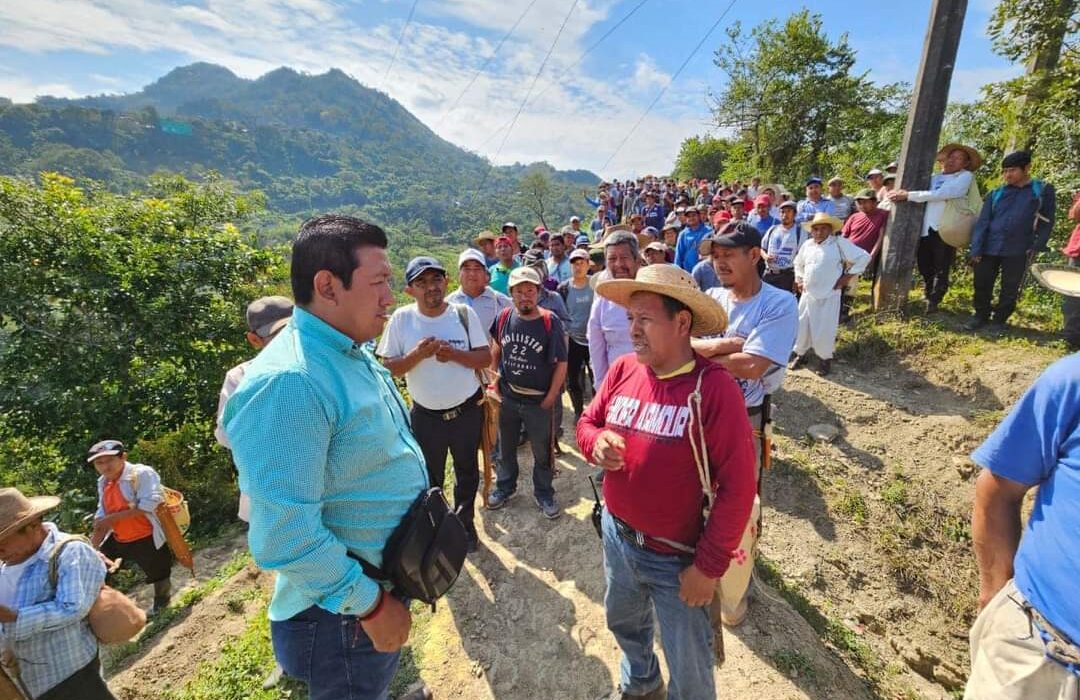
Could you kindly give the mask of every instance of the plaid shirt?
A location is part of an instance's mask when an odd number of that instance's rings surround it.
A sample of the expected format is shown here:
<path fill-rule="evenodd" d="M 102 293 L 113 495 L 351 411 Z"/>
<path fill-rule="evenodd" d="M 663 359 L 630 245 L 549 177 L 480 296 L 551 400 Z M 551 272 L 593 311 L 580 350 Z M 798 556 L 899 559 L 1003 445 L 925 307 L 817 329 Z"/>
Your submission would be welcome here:
<path fill-rule="evenodd" d="M 23 571 L 17 586 L 14 608 L 18 614 L 16 622 L 2 625 L 7 643 L 13 645 L 22 681 L 33 697 L 38 697 L 69 677 L 92 661 L 98 654 L 98 643 L 89 626 L 87 616 L 100 591 L 106 576 L 105 566 L 96 552 L 85 542 L 73 542 L 64 548 L 59 561 L 57 586 L 54 591 L 48 580 L 49 559 L 54 546 L 68 536 L 51 523 L 44 523 L 48 533 L 42 545 Z"/>

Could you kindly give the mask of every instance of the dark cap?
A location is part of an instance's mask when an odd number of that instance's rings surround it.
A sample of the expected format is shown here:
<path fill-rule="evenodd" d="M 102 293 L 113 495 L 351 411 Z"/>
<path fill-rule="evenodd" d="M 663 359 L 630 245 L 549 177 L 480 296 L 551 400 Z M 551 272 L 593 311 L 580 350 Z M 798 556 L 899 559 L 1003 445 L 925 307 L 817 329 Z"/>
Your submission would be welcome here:
<path fill-rule="evenodd" d="M 812 184 L 816 184 L 821 185 L 823 181 L 819 176 L 812 176 L 808 178 L 805 184 L 808 186 Z"/>
<path fill-rule="evenodd" d="M 256 299 L 249 304 L 246 310 L 246 321 L 249 331 L 264 339 L 272 336 L 284 326 L 292 315 L 293 311 L 293 301 L 283 296 L 268 296 Z"/>
<path fill-rule="evenodd" d="M 1031 161 L 1031 155 L 1029 151 L 1021 150 L 1007 154 L 1002 161 L 1002 168 L 1023 167 L 1030 165 Z"/>
<path fill-rule="evenodd" d="M 405 273 L 405 280 L 407 284 L 410 284 L 428 270 L 435 270 L 446 276 L 446 270 L 439 261 L 431 257 L 425 256 L 421 256 L 413 259 L 408 263 Z"/>
<path fill-rule="evenodd" d="M 710 254 L 713 244 L 727 247 L 761 247 L 762 235 L 755 227 L 744 222 L 737 222 L 726 226 L 718 232 L 706 236 L 699 245 L 699 254 L 704 255 Z"/>

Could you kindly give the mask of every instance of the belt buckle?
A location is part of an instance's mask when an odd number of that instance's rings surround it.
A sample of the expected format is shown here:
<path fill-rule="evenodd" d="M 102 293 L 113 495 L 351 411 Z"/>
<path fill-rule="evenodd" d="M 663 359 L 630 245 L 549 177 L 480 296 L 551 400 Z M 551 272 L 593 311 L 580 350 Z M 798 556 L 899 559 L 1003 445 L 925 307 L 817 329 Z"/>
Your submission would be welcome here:
<path fill-rule="evenodd" d="M 639 547 L 644 548 L 645 546 L 645 536 L 641 532 L 634 530 L 635 541 Z"/>
<path fill-rule="evenodd" d="M 448 422 L 454 420 L 460 413 L 460 409 L 455 409 L 443 413 L 442 418 L 443 422 Z"/>

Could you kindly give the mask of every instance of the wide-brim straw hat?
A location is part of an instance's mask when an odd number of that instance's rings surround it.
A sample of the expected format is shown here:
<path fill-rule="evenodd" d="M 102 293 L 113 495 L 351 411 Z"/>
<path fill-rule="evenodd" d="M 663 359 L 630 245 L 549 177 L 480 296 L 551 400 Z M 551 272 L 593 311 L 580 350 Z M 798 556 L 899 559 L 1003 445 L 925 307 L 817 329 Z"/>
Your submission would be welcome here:
<path fill-rule="evenodd" d="M 1053 264 L 1036 264 L 1031 267 L 1032 274 L 1039 284 L 1052 291 L 1065 296 L 1074 297 L 1080 297 L 1080 267 L 1075 267 Z"/>
<path fill-rule="evenodd" d="M 691 335 L 699 337 L 722 334 L 727 326 L 727 314 L 717 301 L 700 290 L 695 280 L 689 273 L 674 265 L 668 264 L 655 264 L 640 268 L 635 279 L 604 279 L 595 286 L 596 293 L 620 306 L 627 307 L 633 294 L 640 292 L 649 292 L 673 298 L 684 304 L 690 309 L 693 316 Z"/>
<path fill-rule="evenodd" d="M 0 541 L 17 531 L 21 527 L 44 513 L 57 507 L 60 503 L 60 498 L 53 496 L 26 497 L 17 488 L 0 488 Z"/>
<path fill-rule="evenodd" d="M 810 232 L 814 226 L 819 225 L 827 224 L 831 226 L 834 233 L 842 229 L 844 223 L 839 219 L 823 212 L 817 212 L 812 219 L 803 223 L 802 226 L 805 231 Z"/>
<path fill-rule="evenodd" d="M 802 230 L 809 232 L 813 230 L 813 227 L 827 224 L 833 227 L 833 232 L 835 233 L 843 228 L 843 221 L 830 214 L 826 214 L 823 212 L 818 212 L 808 221 L 802 221 Z"/>
<path fill-rule="evenodd" d="M 602 238 L 590 246 L 591 249 L 596 250 L 604 248 L 608 237 L 617 232 L 624 232 L 633 233 L 632 229 L 629 225 L 623 224 L 616 224 L 618 225 L 607 226 L 604 230 Z M 642 232 L 635 234 L 638 242 L 639 250 L 643 248 L 655 239 Z"/>
<path fill-rule="evenodd" d="M 973 147 L 958 143 L 953 142 L 943 145 L 939 150 L 936 157 L 940 159 L 946 157 L 952 150 L 959 149 L 965 151 L 968 155 L 970 160 L 968 170 L 973 171 L 977 170 L 983 164 L 983 159 L 980 153 Z"/>

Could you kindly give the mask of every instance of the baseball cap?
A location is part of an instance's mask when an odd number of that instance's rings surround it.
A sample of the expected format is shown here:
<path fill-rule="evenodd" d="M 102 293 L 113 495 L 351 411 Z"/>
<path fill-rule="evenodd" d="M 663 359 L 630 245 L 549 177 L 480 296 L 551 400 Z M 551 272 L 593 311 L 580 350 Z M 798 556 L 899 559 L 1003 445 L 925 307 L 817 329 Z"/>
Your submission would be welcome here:
<path fill-rule="evenodd" d="M 869 179 L 870 177 L 883 175 L 882 170 L 875 168 L 868 171 L 866 175 L 866 179 Z"/>
<path fill-rule="evenodd" d="M 652 226 L 648 226 L 643 229 L 642 233 L 655 239 L 660 237 L 660 232 L 656 228 Z"/>
<path fill-rule="evenodd" d="M 760 247 L 762 240 L 761 234 L 755 227 L 740 221 L 739 223 L 730 224 L 720 231 L 705 237 L 699 245 L 699 254 L 706 255 L 710 253 L 713 244 L 728 247 Z"/>
<path fill-rule="evenodd" d="M 797 205 L 795 201 L 791 200 L 787 200 L 779 203 L 779 209 L 788 208 L 797 209 Z"/>
<path fill-rule="evenodd" d="M 581 220 L 578 216 L 574 215 L 576 216 L 571 216 L 569 220 L 572 223 L 580 223 Z"/>
<path fill-rule="evenodd" d="M 812 176 L 808 178 L 805 184 L 808 186 L 812 184 L 818 184 L 818 185 L 822 184 L 822 179 L 818 176 Z"/>
<path fill-rule="evenodd" d="M 246 320 L 249 331 L 256 334 L 261 338 L 268 338 L 281 329 L 292 316 L 294 306 L 292 300 L 283 296 L 268 296 L 256 299 L 247 306 L 246 313 Z"/>
<path fill-rule="evenodd" d="M 465 250 L 459 255 L 458 262 L 458 268 L 460 269 L 466 262 L 471 261 L 477 262 L 482 266 L 486 268 L 487 264 L 485 257 L 481 252 L 475 249 L 470 248 Z"/>
<path fill-rule="evenodd" d="M 406 267 L 405 276 L 406 283 L 410 284 L 428 270 L 435 270 L 446 275 L 446 270 L 439 261 L 431 257 L 425 256 L 420 256 L 411 260 Z"/>
<path fill-rule="evenodd" d="M 508 282 L 508 290 L 522 283 L 531 283 L 540 286 L 541 281 L 537 272 L 528 266 L 515 268 L 511 273 Z"/>
<path fill-rule="evenodd" d="M 539 225 L 535 227 L 534 227 L 533 231 L 534 235 L 538 235 L 543 232 L 546 231 L 546 227 L 543 225 Z"/>
<path fill-rule="evenodd" d="M 588 245 L 590 242 L 589 238 L 587 234 L 579 234 L 575 240 L 575 246 L 584 245 Z"/>
<path fill-rule="evenodd" d="M 124 453 L 126 449 L 121 441 L 113 439 L 106 439 L 96 443 L 89 448 L 87 462 L 92 462 L 101 456 L 116 455 Z"/>
<path fill-rule="evenodd" d="M 578 259 L 582 259 L 589 260 L 589 254 L 585 249 L 576 248 L 569 254 L 568 259 L 572 261 Z"/>
<path fill-rule="evenodd" d="M 506 236 L 500 236 L 496 238 L 495 243 L 496 246 L 501 245 L 499 244 L 513 245 L 513 240 Z"/>
<path fill-rule="evenodd" d="M 647 251 L 652 250 L 657 251 L 666 254 L 669 250 L 667 245 L 659 241 L 655 241 L 649 244 L 643 249 Z"/>
<path fill-rule="evenodd" d="M 857 193 L 854 198 L 856 200 L 867 200 L 871 199 L 876 200 L 876 195 L 873 189 L 868 188 L 864 188 Z"/>
<path fill-rule="evenodd" d="M 884 181 L 895 180 L 897 176 L 896 175 L 895 173 L 889 172 L 884 175 L 883 180 Z"/>
<path fill-rule="evenodd" d="M 501 230 L 506 230 L 507 228 L 511 228 L 515 230 L 516 231 L 518 227 L 517 226 L 514 222 L 510 221 L 506 222 L 502 225 Z"/>
<path fill-rule="evenodd" d="M 767 206 L 771 206 L 772 200 L 768 195 L 760 195 L 754 199 L 754 204 L 755 206 L 763 204 Z"/>

